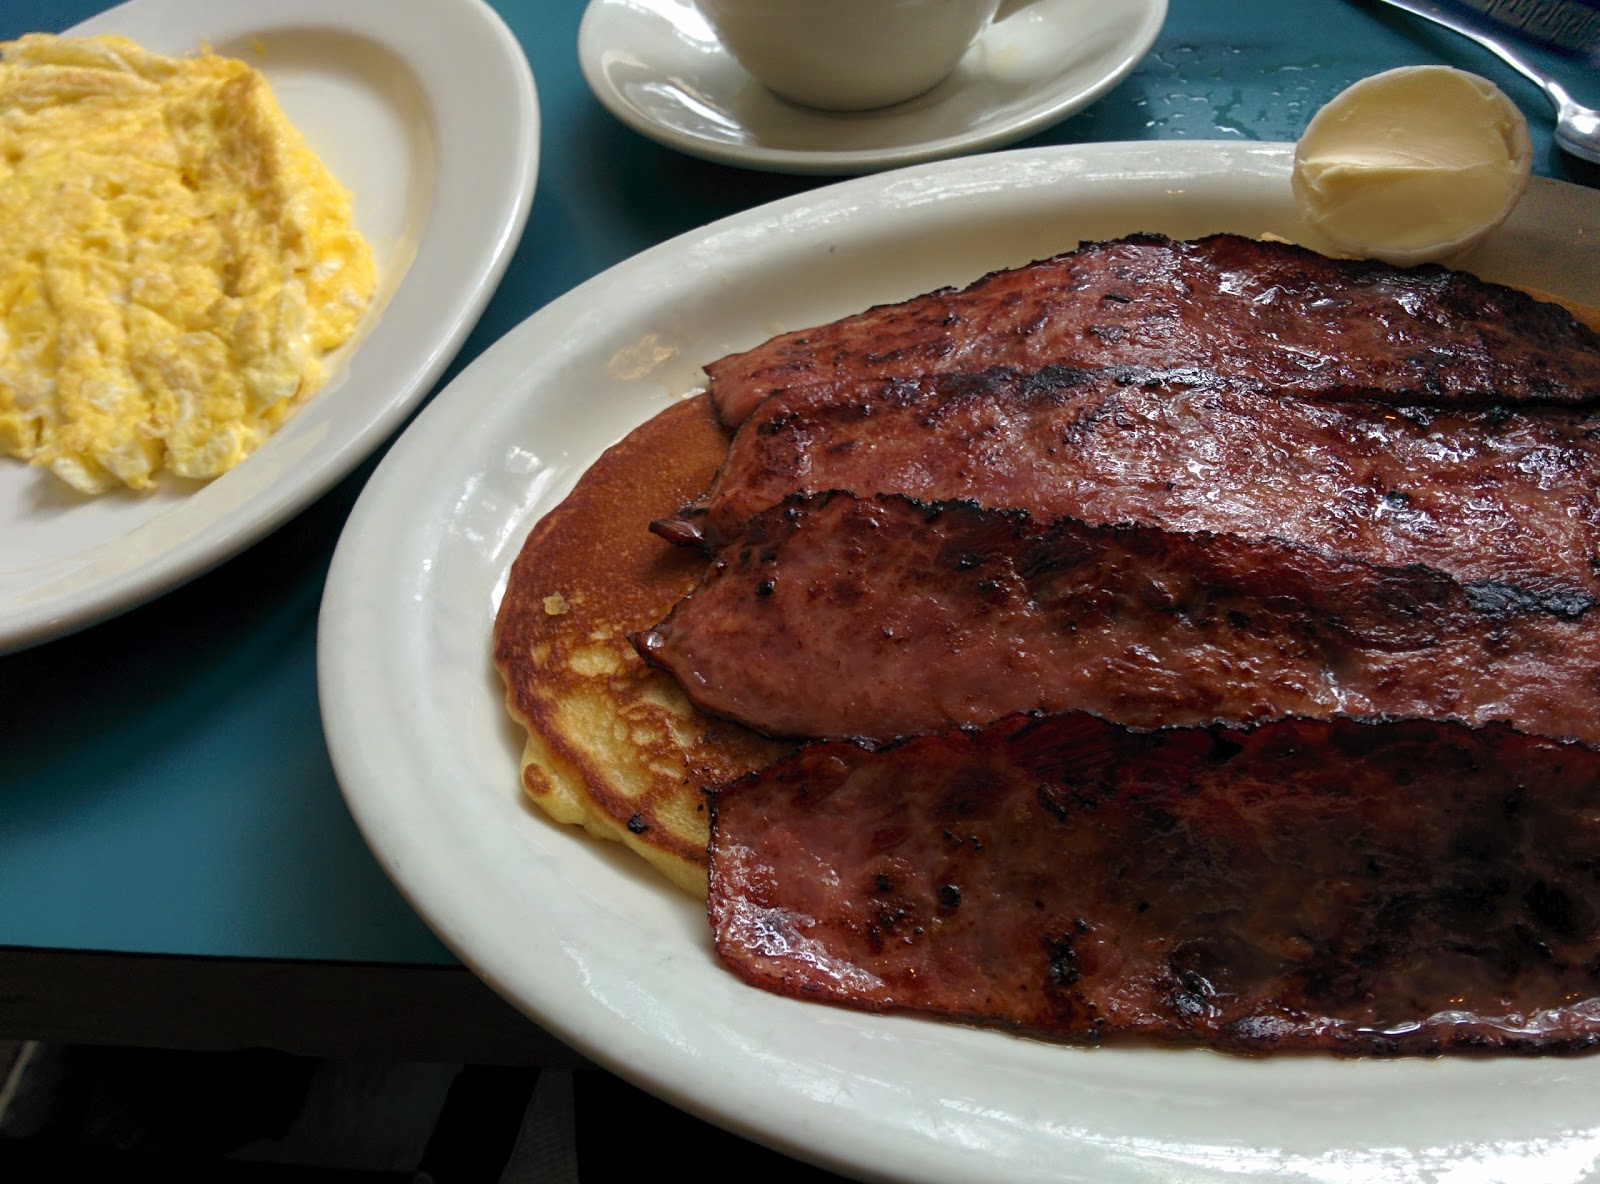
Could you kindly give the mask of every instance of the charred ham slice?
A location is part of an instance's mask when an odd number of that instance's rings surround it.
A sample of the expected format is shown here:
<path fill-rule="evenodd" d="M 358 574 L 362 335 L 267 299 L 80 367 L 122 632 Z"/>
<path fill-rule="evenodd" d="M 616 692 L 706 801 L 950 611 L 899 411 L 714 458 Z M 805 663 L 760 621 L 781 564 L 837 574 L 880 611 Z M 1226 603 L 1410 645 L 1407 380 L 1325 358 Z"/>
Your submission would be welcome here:
<path fill-rule="evenodd" d="M 1317 401 L 1142 383 L 1124 384 L 1104 372 L 1052 370 L 1028 376 L 1004 372 L 867 383 L 844 399 L 791 391 L 766 401 L 735 436 L 728 457 L 703 499 L 654 528 L 670 537 L 716 548 L 735 535 L 746 519 L 798 491 L 895 492 L 930 501 L 955 498 L 1098 523 L 1136 522 L 1178 530 L 1281 537 L 1383 566 L 1427 564 L 1462 580 L 1506 582 L 1550 596 L 1573 590 L 1600 596 L 1600 419 L 1590 414 L 1546 407 L 1450 410 Z"/>
<path fill-rule="evenodd" d="M 1373 565 L 1296 543 L 1135 525 L 1097 526 L 1066 517 L 1051 521 L 959 502 L 923 504 L 893 494 L 867 499 L 836 492 L 789 499 L 757 516 L 662 623 L 633 637 L 644 659 L 670 672 L 699 709 L 773 736 L 888 739 L 953 724 L 982 724 L 1016 711 L 1086 709 L 1122 725 L 1147 726 L 1341 715 L 1443 718 L 1476 725 L 1504 719 L 1527 732 L 1600 744 L 1600 610 L 1585 592 L 1552 595 L 1489 581 L 1461 582 L 1431 567 Z"/>
<path fill-rule="evenodd" d="M 1293 391 L 1302 397 L 1394 398 L 1435 405 L 1585 404 L 1600 397 L 1600 337 L 1554 305 L 1437 265 L 1403 269 L 1371 261 L 1334 260 L 1293 245 L 1222 234 L 1185 243 L 1149 234 L 1084 246 L 1051 259 L 991 274 L 960 290 L 945 289 L 774 339 L 706 366 L 712 397 L 727 427 L 738 427 L 766 397 L 784 388 L 821 383 L 840 390 L 859 380 L 1005 368 L 1029 373 L 1050 366 L 1114 368 L 1177 376 L 1220 389 Z"/>
<path fill-rule="evenodd" d="M 1491 727 L 1471 729 L 1440 722 L 1278 721 L 1251 729 L 1179 727 L 1141 733 L 1079 713 L 932 734 L 877 753 L 844 742 L 813 746 L 714 795 L 709 910 L 720 957 L 747 982 L 784 995 L 876 1011 L 913 1011 L 1077 1042 L 1152 1040 L 1248 1051 L 1301 1050 L 1386 1054 L 1466 1049 L 1561 1053 L 1594 1047 L 1600 1032 L 1600 753 Z"/>

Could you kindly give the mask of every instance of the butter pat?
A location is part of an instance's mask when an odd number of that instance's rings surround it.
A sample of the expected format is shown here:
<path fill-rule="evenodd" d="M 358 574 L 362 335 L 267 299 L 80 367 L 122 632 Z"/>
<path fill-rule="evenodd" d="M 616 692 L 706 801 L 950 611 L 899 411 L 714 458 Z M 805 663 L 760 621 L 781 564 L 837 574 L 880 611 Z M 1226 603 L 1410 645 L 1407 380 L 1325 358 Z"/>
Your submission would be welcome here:
<path fill-rule="evenodd" d="M 1503 222 L 1527 188 L 1531 167 L 1531 146 L 1525 117 L 1497 87 L 1481 77 L 1443 65 L 1396 68 L 1361 80 L 1336 96 L 1313 117 L 1297 145 L 1293 171 L 1293 190 L 1301 215 L 1340 252 L 1405 265 L 1449 258 L 1466 251 Z"/>

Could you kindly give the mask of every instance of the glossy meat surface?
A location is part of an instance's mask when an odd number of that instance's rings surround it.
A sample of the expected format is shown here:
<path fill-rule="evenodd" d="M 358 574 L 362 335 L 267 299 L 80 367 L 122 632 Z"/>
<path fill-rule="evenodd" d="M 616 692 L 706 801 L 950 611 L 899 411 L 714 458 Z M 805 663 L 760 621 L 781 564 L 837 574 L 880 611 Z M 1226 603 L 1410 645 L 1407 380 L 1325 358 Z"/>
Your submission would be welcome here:
<path fill-rule="evenodd" d="M 1379 567 L 1300 545 L 1138 526 L 1092 526 L 1068 517 L 1051 522 L 963 503 L 922 504 L 889 494 L 866 500 L 841 492 L 788 500 L 752 519 L 737 542 L 723 551 L 698 587 L 658 627 L 634 637 L 641 656 L 671 673 L 700 710 L 775 736 L 889 739 L 951 724 L 982 724 L 1017 711 L 1085 709 L 1124 725 L 1151 726 L 1342 714 L 1452 719 L 1475 725 L 1505 719 L 1527 732 L 1600 744 L 1595 692 L 1600 686 L 1600 610 L 1588 595 L 1543 598 L 1525 588 L 1488 582 L 1462 583 L 1425 566 Z"/>
<path fill-rule="evenodd" d="M 1280 537 L 1384 565 L 1428 564 L 1461 579 L 1503 581 L 1554 595 L 1569 590 L 1600 596 L 1600 418 L 1553 408 L 1443 410 L 1304 400 L 1157 384 L 1125 384 L 1106 374 L 1051 370 L 1034 376 L 1004 372 L 865 384 L 849 397 L 797 390 L 768 400 L 735 436 L 728 458 L 705 496 L 655 529 L 677 540 L 720 546 L 750 517 L 795 491 L 896 492 L 927 500 L 968 498 L 989 506 L 1024 508 L 1044 517 L 1070 515 L 1095 523 L 1139 522 L 1171 529 Z"/>
<path fill-rule="evenodd" d="M 1600 397 L 1600 338 L 1556 306 L 1436 265 L 1402 269 L 1371 261 L 1337 261 L 1294 246 L 1223 234 L 1185 243 L 1153 235 L 1134 235 L 984 277 L 962 290 L 946 289 L 775 338 L 706 366 L 712 397 L 725 423 L 737 427 L 770 393 L 797 385 L 1007 368 L 1030 373 L 1048 366 L 1123 368 L 1176 374 L 1203 385 L 1243 390 L 1289 390 L 1309 395 L 1387 398 L 1397 394 L 1428 404 L 1586 403 Z"/>
<path fill-rule="evenodd" d="M 846 743 L 815 745 L 718 793 L 713 806 L 710 912 L 719 956 L 746 981 L 777 993 L 876 1011 L 913 1011 L 1073 1041 L 1159 1040 L 1249 1051 L 1304 1050 L 1388 1054 L 1495 1048 L 1523 1052 L 1581 1051 L 1600 1039 L 1600 753 L 1509 732 L 1424 722 L 1282 721 L 1246 731 L 1213 727 L 1140 733 L 1078 713 L 929 735 L 876 754 Z"/>

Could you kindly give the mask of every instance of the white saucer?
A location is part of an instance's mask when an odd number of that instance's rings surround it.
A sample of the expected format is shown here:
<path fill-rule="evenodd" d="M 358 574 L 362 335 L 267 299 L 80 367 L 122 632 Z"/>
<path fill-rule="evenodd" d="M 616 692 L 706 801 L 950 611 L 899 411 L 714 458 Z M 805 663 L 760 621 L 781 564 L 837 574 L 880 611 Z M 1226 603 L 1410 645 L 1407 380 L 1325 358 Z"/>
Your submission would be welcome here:
<path fill-rule="evenodd" d="M 917 99 L 872 112 L 837 114 L 803 108 L 779 99 L 750 78 L 721 45 L 690 0 L 591 0 L 580 26 L 578 49 L 582 72 L 597 98 L 626 125 L 668 146 L 709 160 L 771 171 L 798 173 L 859 173 L 1009 144 L 1089 105 L 1121 81 L 1150 49 L 1165 20 L 1167 0 L 1012 0 L 945 82 Z"/>

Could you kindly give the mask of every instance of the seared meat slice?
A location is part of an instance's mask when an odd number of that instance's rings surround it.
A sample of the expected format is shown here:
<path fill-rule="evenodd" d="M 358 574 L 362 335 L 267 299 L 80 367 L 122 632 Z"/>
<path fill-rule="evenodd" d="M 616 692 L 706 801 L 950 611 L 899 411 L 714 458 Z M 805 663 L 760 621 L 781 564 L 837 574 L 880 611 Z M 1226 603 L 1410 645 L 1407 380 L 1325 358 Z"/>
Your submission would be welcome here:
<path fill-rule="evenodd" d="M 1138 733 L 1077 713 L 930 735 L 875 754 L 844 742 L 811 746 L 714 796 L 709 909 L 720 957 L 747 982 L 782 994 L 876 1011 L 914 1011 L 1074 1041 L 1164 1040 L 1251 1051 L 1306 1049 L 1389 1054 L 1471 1048 L 1554 1053 L 1590 1048 L 1600 1040 L 1600 752 L 1489 728 L 1473 730 L 1434 722 L 1281 721 L 1252 729 L 1184 728 Z"/>
<path fill-rule="evenodd" d="M 999 373 L 868 384 L 850 399 L 813 401 L 797 391 L 769 399 L 736 435 L 727 460 L 704 498 L 654 528 L 677 541 L 727 542 L 747 518 L 796 491 L 898 492 L 926 500 L 968 498 L 989 506 L 1027 509 L 1042 517 L 1069 515 L 1096 523 L 1138 522 L 1179 530 L 1280 537 L 1383 565 L 1430 564 L 1462 581 L 1491 580 L 1552 594 L 1577 588 L 1600 594 L 1600 417 L 1549 408 L 1442 411 L 1118 383 L 1103 373 L 1053 371 L 1027 376 Z"/>
<path fill-rule="evenodd" d="M 1600 397 L 1600 338 L 1559 307 L 1436 265 L 1404 269 L 1372 261 L 1336 261 L 1298 247 L 1225 234 L 1182 243 L 1158 235 L 1135 235 L 987 276 L 960 290 L 946 289 L 775 338 L 706 366 L 712 397 L 727 426 L 737 427 L 768 394 L 797 385 L 980 370 L 1000 366 L 1027 372 L 1050 366 L 1125 368 L 1188 375 L 1204 385 L 1242 390 L 1277 389 L 1331 397 L 1403 398 L 1431 404 L 1586 403 Z"/>
<path fill-rule="evenodd" d="M 672 673 L 698 708 L 774 736 L 891 738 L 951 724 L 982 724 L 1015 711 L 1088 709 L 1121 724 L 1149 726 L 1291 716 L 1386 715 L 1452 719 L 1474 724 L 1506 719 L 1524 731 L 1600 745 L 1600 610 L 1586 592 L 1551 595 L 1488 581 L 1461 583 L 1431 568 L 1374 566 L 1299 544 L 1131 525 L 1094 527 L 1069 517 L 1050 522 L 964 503 L 920 504 L 892 494 L 867 499 L 836 493 L 792 498 L 757 516 L 662 624 L 633 638 L 642 657 Z"/>

